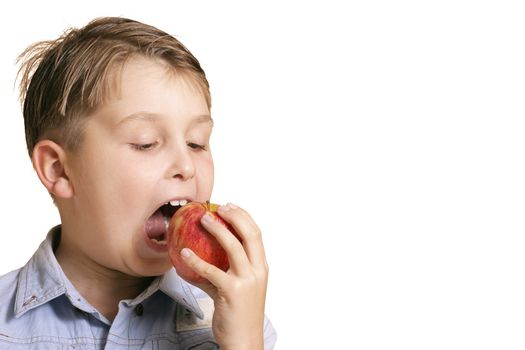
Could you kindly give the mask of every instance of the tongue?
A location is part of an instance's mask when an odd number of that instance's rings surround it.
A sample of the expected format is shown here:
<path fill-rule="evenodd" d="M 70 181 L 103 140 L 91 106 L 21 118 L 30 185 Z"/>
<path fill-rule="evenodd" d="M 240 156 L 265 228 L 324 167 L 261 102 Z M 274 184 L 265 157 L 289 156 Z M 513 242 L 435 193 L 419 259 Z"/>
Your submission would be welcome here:
<path fill-rule="evenodd" d="M 163 240 L 166 232 L 164 216 L 160 210 L 158 210 L 145 222 L 145 230 L 148 237 L 153 239 Z"/>

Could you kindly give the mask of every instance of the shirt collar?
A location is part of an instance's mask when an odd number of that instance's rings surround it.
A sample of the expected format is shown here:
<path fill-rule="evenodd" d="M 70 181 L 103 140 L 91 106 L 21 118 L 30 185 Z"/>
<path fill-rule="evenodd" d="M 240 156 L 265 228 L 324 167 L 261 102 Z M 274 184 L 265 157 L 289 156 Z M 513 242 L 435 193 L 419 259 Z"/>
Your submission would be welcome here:
<path fill-rule="evenodd" d="M 59 238 L 61 230 L 60 225 L 51 229 L 46 237 L 30 260 L 20 271 L 16 293 L 14 316 L 19 317 L 28 311 L 52 300 L 64 294 L 74 306 L 89 313 L 98 313 L 78 292 L 64 274 L 53 252 L 54 242 Z M 192 290 L 195 288 L 180 278 L 172 268 L 165 274 L 156 278 L 144 292 L 134 299 L 126 302 L 132 305 L 139 304 L 159 290 L 164 293 L 200 318 L 204 317 L 203 313 L 199 306 Z"/>
<path fill-rule="evenodd" d="M 133 306 L 141 303 L 159 290 L 168 296 L 176 302 L 195 314 L 199 319 L 204 319 L 204 314 L 198 304 L 196 296 L 196 288 L 192 286 L 177 275 L 174 268 L 165 273 L 165 274 L 154 279 L 150 286 L 134 299 L 126 302 L 129 305 Z"/>

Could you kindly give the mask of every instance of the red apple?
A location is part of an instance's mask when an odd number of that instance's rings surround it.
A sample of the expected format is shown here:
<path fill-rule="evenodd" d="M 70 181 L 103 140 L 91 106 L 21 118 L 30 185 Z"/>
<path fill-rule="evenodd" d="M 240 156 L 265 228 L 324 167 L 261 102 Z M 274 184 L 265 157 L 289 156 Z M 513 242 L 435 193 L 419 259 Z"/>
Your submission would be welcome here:
<path fill-rule="evenodd" d="M 169 222 L 167 237 L 168 251 L 171 261 L 177 272 L 181 277 L 190 282 L 197 283 L 202 283 L 206 281 L 185 264 L 180 255 L 182 248 L 190 248 L 194 253 L 207 262 L 216 266 L 226 272 L 229 266 L 227 254 L 216 239 L 203 226 L 200 221 L 202 217 L 205 213 L 209 213 L 213 218 L 222 224 L 235 234 L 233 228 L 227 223 L 216 213 L 219 205 L 210 203 L 191 202 L 178 209 Z"/>

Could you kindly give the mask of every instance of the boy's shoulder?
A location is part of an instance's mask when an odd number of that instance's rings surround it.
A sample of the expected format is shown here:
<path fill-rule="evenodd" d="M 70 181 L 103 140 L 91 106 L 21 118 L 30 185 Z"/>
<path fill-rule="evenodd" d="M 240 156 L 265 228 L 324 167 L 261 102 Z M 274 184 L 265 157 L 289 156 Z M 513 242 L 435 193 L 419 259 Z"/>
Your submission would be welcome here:
<path fill-rule="evenodd" d="M 26 320 L 24 319 L 17 318 L 15 313 L 16 298 L 19 282 L 18 284 L 21 268 L 0 276 L 0 349 L 4 349 L 4 343 L 12 344 L 11 339 L 18 337 L 20 329 L 28 328 Z M 15 347 L 12 349 L 19 349 Z"/>
<path fill-rule="evenodd" d="M 49 324 L 49 313 L 35 313 L 29 317 L 23 317 L 25 313 L 41 305 L 54 298 L 49 288 L 52 281 L 57 279 L 49 275 L 49 264 L 44 261 L 46 253 L 46 243 L 50 238 L 49 233 L 45 241 L 39 247 L 30 259 L 24 266 L 0 276 L 0 349 L 4 349 L 6 345 L 10 349 L 17 349 L 27 343 L 29 336 L 39 328 Z"/>
<path fill-rule="evenodd" d="M 8 293 L 11 292 L 15 289 L 18 278 L 21 268 L 17 269 L 9 272 L 2 275 L 0 275 L 0 296 L 5 296 L 7 292 Z"/>
<path fill-rule="evenodd" d="M 0 276 L 0 320 L 4 320 L 6 315 L 7 311 L 11 310 L 12 311 L 14 307 L 14 302 L 16 298 L 16 294 L 18 283 L 19 274 L 21 269 L 17 269 Z"/>

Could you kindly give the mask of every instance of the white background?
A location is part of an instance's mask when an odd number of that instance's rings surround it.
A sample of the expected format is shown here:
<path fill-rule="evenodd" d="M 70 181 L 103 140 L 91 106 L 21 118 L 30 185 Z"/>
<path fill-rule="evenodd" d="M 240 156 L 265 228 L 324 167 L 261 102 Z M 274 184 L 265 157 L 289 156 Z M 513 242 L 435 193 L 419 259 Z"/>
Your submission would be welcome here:
<path fill-rule="evenodd" d="M 418 1 L 291 2 L 149 1 L 135 5 L 129 1 L 91 1 L 73 5 L 71 1 L 19 1 L 0 9 L 1 52 L 0 57 L 1 155 L 0 274 L 22 266 L 58 219 L 57 212 L 33 171 L 25 150 L 23 123 L 14 85 L 16 56 L 33 41 L 55 38 L 68 26 L 82 26 L 96 16 L 119 15 L 141 20 L 174 34 L 198 57 L 211 82 L 215 128 L 213 142 L 216 170 L 215 202 L 233 201 L 249 210 L 263 230 L 271 272 L 266 310 L 279 333 L 278 349 L 523 349 L 525 345 L 524 219 L 525 201 L 525 105 L 525 12 L 518 1 Z"/>

